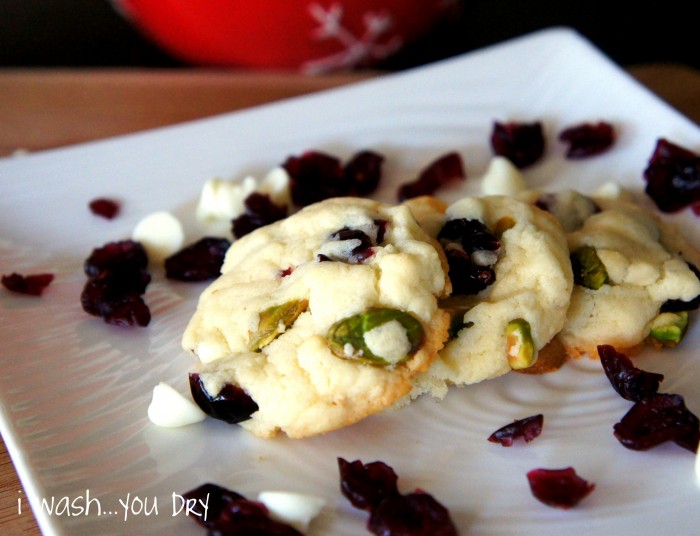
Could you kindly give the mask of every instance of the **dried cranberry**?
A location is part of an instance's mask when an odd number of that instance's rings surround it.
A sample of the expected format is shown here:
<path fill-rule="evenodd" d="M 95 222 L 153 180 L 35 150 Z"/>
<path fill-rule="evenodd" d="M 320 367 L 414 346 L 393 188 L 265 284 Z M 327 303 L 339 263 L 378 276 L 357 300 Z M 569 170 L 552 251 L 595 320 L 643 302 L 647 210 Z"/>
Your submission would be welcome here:
<path fill-rule="evenodd" d="M 450 517 L 448 510 L 430 495 L 422 491 L 405 495 L 396 495 L 385 498 L 371 513 L 367 528 L 376 536 L 457 536 L 458 533 Z"/>
<path fill-rule="evenodd" d="M 529 471 L 527 477 L 533 496 L 543 503 L 549 506 L 565 509 L 575 506 L 595 489 L 595 484 L 590 483 L 578 476 L 572 467 L 561 469 L 548 469 L 540 468 Z"/>
<path fill-rule="evenodd" d="M 121 296 L 129 294 L 141 295 L 144 294 L 147 287 L 151 280 L 151 276 L 147 270 L 123 266 L 114 270 L 108 269 L 103 270 L 88 278 L 88 284 L 99 287 L 104 299 L 117 299 Z"/>
<path fill-rule="evenodd" d="M 113 219 L 118 213 L 120 209 L 119 203 L 114 200 L 106 198 L 98 198 L 93 200 L 89 204 L 89 208 L 93 214 L 109 219 Z"/>
<path fill-rule="evenodd" d="M 516 420 L 509 424 L 498 429 L 489 436 L 488 441 L 501 444 L 503 446 L 507 447 L 511 446 L 515 438 L 522 437 L 527 443 L 540 435 L 543 427 L 543 414 L 536 415 Z"/>
<path fill-rule="evenodd" d="M 224 238 L 205 237 L 165 259 L 165 272 L 167 278 L 175 280 L 192 282 L 209 280 L 218 277 L 227 251 L 230 246 L 230 241 Z"/>
<path fill-rule="evenodd" d="M 298 206 L 304 206 L 330 198 L 353 195 L 362 196 L 368 195 L 375 191 L 382 177 L 382 165 L 385 157 L 375 152 L 367 150 L 357 151 L 344 166 L 339 158 L 322 152 L 312 150 L 304 153 L 300 156 L 290 156 L 282 165 L 289 175 L 290 179 L 290 189 L 293 203 Z"/>
<path fill-rule="evenodd" d="M 148 259 L 144 246 L 138 242 L 131 240 L 124 240 L 122 241 L 110 242 L 99 248 L 94 249 L 84 263 L 84 272 L 89 276 L 93 276 L 107 270 L 114 273 L 129 272 L 138 272 L 147 268 L 148 263 Z"/>
<path fill-rule="evenodd" d="M 344 169 L 345 180 L 351 185 L 351 192 L 353 195 L 366 196 L 374 192 L 378 186 L 382 176 L 382 166 L 384 159 L 382 155 L 368 150 L 364 150 L 357 153 L 345 164 Z"/>
<path fill-rule="evenodd" d="M 372 246 L 374 241 L 364 232 L 360 230 L 345 227 L 333 233 L 329 236 L 329 240 L 336 240 L 340 241 L 351 240 L 358 240 L 361 242 L 361 246 L 357 246 L 364 249 Z"/>
<path fill-rule="evenodd" d="M 216 484 L 210 483 L 206 483 L 200 486 L 182 494 L 182 497 L 186 499 L 204 502 L 208 506 L 206 519 L 202 516 L 196 515 L 193 511 L 189 514 L 196 522 L 205 527 L 213 529 L 217 521 L 230 504 L 246 497 Z"/>
<path fill-rule="evenodd" d="M 398 478 L 394 470 L 385 463 L 378 461 L 364 464 L 359 460 L 349 462 L 342 458 L 338 458 L 341 492 L 351 503 L 356 509 L 371 510 L 387 497 L 398 495 L 397 482 Z"/>
<path fill-rule="evenodd" d="M 524 168 L 534 163 L 543 156 L 545 143 L 542 124 L 538 122 L 529 123 L 515 122 L 502 123 L 497 121 L 494 123 L 490 140 L 494 154 L 508 158 L 517 168 Z"/>
<path fill-rule="evenodd" d="M 238 535 L 263 536 L 304 536 L 300 532 L 290 526 L 272 519 L 267 509 L 263 504 L 243 498 L 231 502 L 218 518 L 213 529 L 208 533 L 234 536 Z"/>
<path fill-rule="evenodd" d="M 360 461 L 348 462 L 342 458 L 338 458 L 342 494 L 357 508 L 369 511 L 368 530 L 379 536 L 456 536 L 457 532 L 446 508 L 427 493 L 419 491 L 405 495 L 399 493 L 397 485 L 397 475 L 391 467 L 380 461 L 364 464 Z"/>
<path fill-rule="evenodd" d="M 232 509 L 225 511 L 217 524 L 216 529 L 210 532 L 211 536 L 217 535 L 238 536 L 303 536 L 303 534 L 292 527 L 283 523 L 274 520 L 262 512 L 256 512 L 252 501 L 246 500 L 237 502 L 232 505 Z"/>
<path fill-rule="evenodd" d="M 245 209 L 245 213 L 233 220 L 232 225 L 232 232 L 235 237 L 239 238 L 259 228 L 283 219 L 287 217 L 287 207 L 274 204 L 269 195 L 253 192 L 244 201 Z"/>
<path fill-rule="evenodd" d="M 199 501 L 190 504 L 194 504 L 193 511 L 189 512 L 190 517 L 203 527 L 207 528 L 210 535 L 253 536 L 303 536 L 296 529 L 270 518 L 267 508 L 261 503 L 247 499 L 244 496 L 215 484 L 207 483 L 183 494 L 183 498 L 190 501 Z M 196 506 L 203 503 L 208 505 L 205 520 L 204 511 L 198 510 Z"/>
<path fill-rule="evenodd" d="M 282 165 L 290 177 L 290 189 L 292 200 L 296 206 L 305 206 L 328 198 L 348 195 L 351 190 L 351 185 L 346 178 L 341 161 L 336 157 L 317 151 L 307 151 L 299 157 L 295 156 L 289 157 Z"/>
<path fill-rule="evenodd" d="M 10 291 L 23 294 L 35 296 L 40 296 L 44 290 L 54 279 L 54 275 L 49 273 L 35 274 L 25 276 L 17 273 L 13 273 L 9 275 L 3 275 L 1 279 L 2 285 Z"/>
<path fill-rule="evenodd" d="M 130 287 L 132 283 L 125 279 L 107 272 L 103 272 L 97 276 L 89 279 L 84 286 L 80 298 L 82 307 L 84 311 L 91 315 L 101 317 L 106 323 L 121 326 L 132 326 L 137 325 L 143 327 L 147 326 L 151 320 L 150 310 L 141 297 L 141 292 L 135 291 Z"/>
<path fill-rule="evenodd" d="M 236 424 L 246 420 L 259 408 L 253 399 L 240 387 L 232 384 L 226 384 L 216 396 L 208 393 L 199 374 L 195 373 L 189 373 L 189 383 L 193 399 L 202 410 L 212 417 L 226 422 L 230 424 Z"/>
<path fill-rule="evenodd" d="M 614 131 L 612 125 L 606 122 L 599 122 L 594 124 L 588 123 L 579 124 L 565 129 L 559 134 L 559 139 L 569 145 L 566 154 L 567 158 L 572 159 L 583 158 L 599 154 L 609 149 L 614 144 Z"/>
<path fill-rule="evenodd" d="M 648 450 L 670 440 L 693 452 L 697 452 L 700 439 L 700 422 L 696 416 L 687 409 L 682 396 L 674 394 L 656 394 L 637 402 L 614 427 L 614 434 L 624 447 L 634 450 Z"/>
<path fill-rule="evenodd" d="M 476 219 L 457 218 L 457 219 L 448 220 L 439 232 L 438 239 L 453 242 L 458 242 L 467 253 L 472 253 L 476 251 L 498 251 L 502 245 L 501 241 L 492 233 L 484 223 Z"/>
<path fill-rule="evenodd" d="M 425 168 L 421 172 L 415 181 L 401 185 L 398 191 L 398 197 L 399 201 L 424 195 L 431 195 L 441 187 L 450 182 L 456 180 L 463 180 L 467 177 L 464 168 L 462 158 L 459 153 L 451 152 L 441 156 L 432 162 Z"/>
<path fill-rule="evenodd" d="M 150 310 L 140 295 L 129 294 L 124 296 L 119 302 L 113 302 L 111 305 L 111 312 L 101 315 L 106 323 L 123 327 L 134 326 L 146 327 L 150 322 L 151 318 Z"/>
<path fill-rule="evenodd" d="M 122 326 L 147 326 L 151 320 L 150 310 L 141 297 L 151 280 L 151 276 L 146 270 L 148 262 L 145 250 L 140 243 L 129 240 L 111 242 L 99 248 L 94 249 L 83 265 L 88 278 L 80 297 L 83 310 L 89 314 L 101 317 L 106 323 Z"/>
<path fill-rule="evenodd" d="M 473 295 L 479 293 L 495 282 L 495 272 L 492 266 L 496 263 L 502 244 L 481 221 L 472 219 L 459 218 L 447 221 L 438 234 L 438 239 L 444 249 L 448 262 L 448 275 L 452 284 L 454 295 Z"/>
<path fill-rule="evenodd" d="M 489 266 L 478 266 L 472 263 L 469 257 L 463 251 L 455 250 L 445 250 L 448 263 L 448 275 L 452 284 L 453 295 L 474 295 L 484 290 L 495 282 L 496 277 L 494 269 Z"/>
<path fill-rule="evenodd" d="M 371 239 L 365 232 L 358 230 L 344 228 L 332 234 L 328 240 L 346 241 L 351 240 L 359 241 L 359 244 L 351 250 L 350 256 L 342 260 L 350 264 L 360 264 L 369 258 L 374 255 L 374 247 Z"/>
<path fill-rule="evenodd" d="M 383 242 L 388 224 L 387 220 L 379 219 L 373 220 L 374 228 L 370 231 L 372 236 L 368 235 L 365 231 L 358 229 L 354 229 L 345 227 L 332 233 L 327 239 L 329 241 L 354 241 L 359 243 L 349 252 L 347 256 L 330 257 L 324 254 L 318 254 L 317 259 L 321 262 L 330 261 L 334 260 L 351 264 L 360 264 L 364 262 L 375 254 L 375 248 Z"/>
<path fill-rule="evenodd" d="M 645 191 L 663 212 L 674 212 L 700 201 L 700 156 L 663 138 L 659 138 L 643 175 L 647 183 Z"/>
<path fill-rule="evenodd" d="M 379 245 L 384 241 L 385 237 L 388 227 L 388 221 L 381 219 L 375 219 L 373 222 L 376 228 L 375 244 Z"/>
<path fill-rule="evenodd" d="M 616 351 L 612 345 L 598 345 L 597 350 L 605 373 L 615 390 L 625 399 L 634 402 L 653 396 L 657 393 L 660 383 L 665 377 L 661 374 L 647 372 L 635 367 L 631 359 L 624 354 Z"/>

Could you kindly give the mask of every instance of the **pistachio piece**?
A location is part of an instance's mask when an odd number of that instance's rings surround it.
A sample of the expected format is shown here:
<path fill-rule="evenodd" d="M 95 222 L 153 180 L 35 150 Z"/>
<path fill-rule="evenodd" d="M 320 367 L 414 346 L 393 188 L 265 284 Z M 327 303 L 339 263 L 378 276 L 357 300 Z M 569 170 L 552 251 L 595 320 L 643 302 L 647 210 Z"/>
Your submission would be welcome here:
<path fill-rule="evenodd" d="M 590 246 L 585 246 L 571 255 L 571 259 L 575 282 L 577 284 L 593 290 L 597 290 L 605 284 L 609 283 L 609 279 L 606 268 L 598 256 L 594 247 Z"/>
<path fill-rule="evenodd" d="M 395 309 L 378 307 L 370 309 L 365 312 L 337 321 L 330 329 L 328 335 L 329 347 L 336 356 L 346 359 L 354 359 L 363 363 L 378 366 L 387 366 L 400 364 L 413 355 L 423 342 L 424 331 L 420 322 L 410 314 Z M 371 340 L 377 337 L 367 336 L 372 332 L 389 324 L 394 325 L 398 324 L 406 334 L 401 342 L 401 337 L 396 337 L 396 343 L 402 350 L 398 353 L 390 351 L 382 352 L 383 355 L 377 355 L 376 348 L 383 346 Z"/>
<path fill-rule="evenodd" d="M 661 346 L 672 347 L 677 345 L 682 339 L 687 329 L 688 323 L 688 311 L 681 311 L 679 312 L 665 312 L 660 314 L 651 321 L 650 328 L 650 336 L 654 343 Z"/>
<path fill-rule="evenodd" d="M 258 327 L 256 331 L 250 335 L 250 350 L 257 352 L 269 344 L 295 322 L 299 315 L 305 311 L 308 307 L 308 300 L 294 300 L 278 305 L 270 307 L 260 313 Z"/>
<path fill-rule="evenodd" d="M 518 370 L 529 367 L 535 363 L 537 356 L 532 339 L 530 325 L 526 320 L 519 318 L 509 322 L 506 328 L 506 334 L 507 356 L 511 369 Z"/>

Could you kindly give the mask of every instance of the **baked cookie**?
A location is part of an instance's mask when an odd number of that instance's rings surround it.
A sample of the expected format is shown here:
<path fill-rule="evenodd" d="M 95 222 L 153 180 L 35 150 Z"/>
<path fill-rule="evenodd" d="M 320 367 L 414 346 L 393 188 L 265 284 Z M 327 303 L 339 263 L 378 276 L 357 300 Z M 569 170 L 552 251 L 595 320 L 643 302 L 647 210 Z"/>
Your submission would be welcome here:
<path fill-rule="evenodd" d="M 451 337 L 427 372 L 421 375 L 413 395 L 428 391 L 437 396 L 444 396 L 450 384 L 467 385 L 502 375 L 514 369 L 521 370 L 533 365 L 540 350 L 544 348 L 563 327 L 573 285 L 573 280 L 567 245 L 561 225 L 551 215 L 529 204 L 504 196 L 467 197 L 446 208 L 438 227 L 434 222 L 441 209 L 439 205 L 421 199 L 410 204 L 418 220 L 434 230 L 439 227 L 436 237 L 446 253 L 453 294 L 439 303 L 452 316 Z"/>
<path fill-rule="evenodd" d="M 683 240 L 677 232 L 641 206 L 625 200 L 585 196 L 578 193 L 540 195 L 538 204 L 551 209 L 553 213 L 567 214 L 567 238 L 576 282 L 565 325 L 558 337 L 570 356 L 577 357 L 585 354 L 597 358 L 597 346 L 603 344 L 612 345 L 621 351 L 632 353 L 641 348 L 646 340 L 661 347 L 678 343 L 688 324 L 688 310 L 698 306 L 692 303 L 700 294 L 700 280 L 691 263 L 697 263 L 698 252 Z M 579 209 L 577 218 L 571 219 L 572 210 L 566 207 L 572 200 Z"/>
<path fill-rule="evenodd" d="M 450 287 L 440 249 L 417 223 L 407 206 L 390 206 L 363 198 L 336 198 L 311 205 L 281 221 L 259 229 L 233 243 L 226 256 L 221 276 L 204 291 L 182 339 L 183 346 L 199 358 L 195 382 L 211 398 L 232 387 L 249 398 L 253 409 L 239 424 L 258 436 L 270 437 L 281 431 L 292 437 L 310 436 L 343 427 L 385 409 L 411 391 L 414 377 L 430 366 L 447 337 L 450 315 L 438 308 L 438 299 L 450 294 Z"/>

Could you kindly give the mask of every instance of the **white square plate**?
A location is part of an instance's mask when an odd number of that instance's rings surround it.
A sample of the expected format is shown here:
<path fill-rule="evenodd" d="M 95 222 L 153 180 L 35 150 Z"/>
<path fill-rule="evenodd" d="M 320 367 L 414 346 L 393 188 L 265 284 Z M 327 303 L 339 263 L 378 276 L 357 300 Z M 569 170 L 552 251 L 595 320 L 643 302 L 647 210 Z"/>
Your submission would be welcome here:
<path fill-rule="evenodd" d="M 694 534 L 700 524 L 700 492 L 693 473 L 694 455 L 670 443 L 648 452 L 626 451 L 612 435 L 612 427 L 631 406 L 613 392 L 597 361 L 578 360 L 552 375 L 535 377 L 512 375 L 451 392 L 444 401 L 423 399 L 400 411 L 373 417 L 341 431 L 304 440 L 259 440 L 239 428 L 212 421 L 180 429 L 156 429 L 145 414 L 155 385 L 164 380 L 186 393 L 191 359 L 180 347 L 180 337 L 204 284 L 169 283 L 157 269 L 146 296 L 154 318 L 147 328 L 117 329 L 83 313 L 78 300 L 84 280 L 81 264 L 94 247 L 129 236 L 137 221 L 154 211 L 169 210 L 191 224 L 194 205 L 207 178 L 260 176 L 290 155 L 314 148 L 344 157 L 368 147 L 386 155 L 384 184 L 376 197 L 393 201 L 398 183 L 409 180 L 432 159 L 452 149 L 462 153 L 469 177 L 464 185 L 438 193 L 447 201 L 479 191 L 479 180 L 491 157 L 488 139 L 494 120 L 542 120 L 549 145 L 542 161 L 524 172 L 534 188 L 573 187 L 586 192 L 611 179 L 639 193 L 643 190 L 642 172 L 659 136 L 690 148 L 700 145 L 699 128 L 636 83 L 578 35 L 567 29 L 552 29 L 442 62 L 328 92 L 178 126 L 0 162 L 0 273 L 55 272 L 56 279 L 40 299 L 0 292 L 0 429 L 30 498 L 19 495 L 24 508 L 31 502 L 44 534 L 204 534 L 203 530 L 173 508 L 172 496 L 211 480 L 251 497 L 270 489 L 303 492 L 323 497 L 328 503 L 309 534 L 357 535 L 365 533 L 366 514 L 353 509 L 339 492 L 336 458 L 385 461 L 397 471 L 402 492 L 423 487 L 449 508 L 462 534 L 498 535 L 595 534 Z M 644 351 L 637 366 L 666 374 L 661 390 L 683 395 L 690 410 L 700 415 L 700 363 L 694 353 L 700 342 L 698 319 L 678 349 L 662 353 Z M 545 507 L 531 496 L 525 475 L 532 468 L 570 466 L 597 487 L 577 508 L 566 511 Z M 614 123 L 620 136 L 610 152 L 582 161 L 567 161 L 555 136 L 564 126 L 602 119 Z M 541 412 L 545 417 L 544 433 L 534 442 L 506 448 L 485 441 L 491 432 L 514 419 Z M 113 221 L 100 220 L 87 211 L 87 202 L 102 195 L 121 199 L 124 212 Z M 698 220 L 686 211 L 673 217 L 696 245 L 700 245 Z M 131 505 L 126 520 L 123 505 Z"/>

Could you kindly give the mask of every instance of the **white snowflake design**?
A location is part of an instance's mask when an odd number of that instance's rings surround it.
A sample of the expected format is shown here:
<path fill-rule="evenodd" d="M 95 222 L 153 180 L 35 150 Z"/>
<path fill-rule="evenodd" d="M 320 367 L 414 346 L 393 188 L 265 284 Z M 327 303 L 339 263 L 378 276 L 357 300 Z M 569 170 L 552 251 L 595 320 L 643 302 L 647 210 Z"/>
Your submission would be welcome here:
<path fill-rule="evenodd" d="M 385 58 L 398 50 L 403 44 L 403 39 L 399 36 L 394 36 L 386 42 L 380 44 L 379 39 L 387 36 L 393 25 L 393 20 L 390 13 L 384 12 L 366 12 L 363 16 L 364 34 L 360 36 L 355 35 L 342 25 L 344 10 L 340 3 L 333 3 L 327 9 L 317 3 L 310 3 L 307 10 L 311 16 L 320 25 L 313 31 L 313 37 L 320 40 L 333 39 L 339 43 L 344 48 L 340 52 L 317 60 L 311 60 L 302 64 L 301 71 L 308 74 L 315 74 L 351 68 L 369 60 L 376 60 Z"/>

